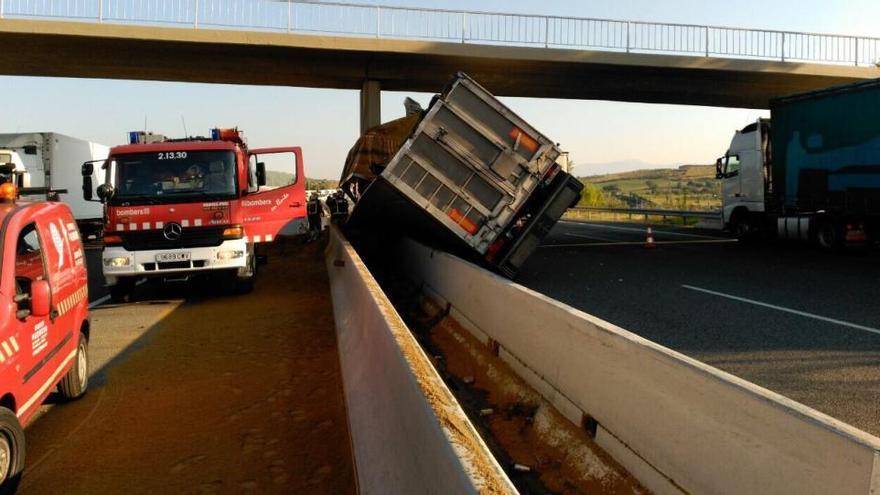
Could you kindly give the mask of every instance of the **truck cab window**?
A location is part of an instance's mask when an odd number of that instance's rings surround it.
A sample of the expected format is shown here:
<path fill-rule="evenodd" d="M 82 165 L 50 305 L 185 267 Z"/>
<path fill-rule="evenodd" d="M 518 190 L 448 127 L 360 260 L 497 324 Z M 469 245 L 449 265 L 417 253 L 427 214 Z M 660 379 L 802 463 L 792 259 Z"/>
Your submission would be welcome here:
<path fill-rule="evenodd" d="M 35 224 L 31 223 L 24 228 L 19 234 L 16 246 L 15 275 L 17 293 L 26 293 L 30 291 L 30 285 L 32 281 L 44 279 L 45 275 L 41 245 Z"/>
<path fill-rule="evenodd" d="M 728 155 L 726 159 L 725 168 L 725 177 L 732 177 L 738 175 L 740 168 L 740 161 L 738 155 Z"/>
<path fill-rule="evenodd" d="M 248 165 L 248 192 L 256 192 L 258 189 L 258 181 L 256 171 L 257 155 L 250 155 Z"/>

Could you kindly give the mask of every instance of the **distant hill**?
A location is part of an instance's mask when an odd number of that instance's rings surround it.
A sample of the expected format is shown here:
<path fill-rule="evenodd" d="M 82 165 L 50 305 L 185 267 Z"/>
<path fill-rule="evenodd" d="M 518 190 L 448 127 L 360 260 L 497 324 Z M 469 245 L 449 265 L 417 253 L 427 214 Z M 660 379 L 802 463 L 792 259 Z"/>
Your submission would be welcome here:
<path fill-rule="evenodd" d="M 290 184 L 293 179 L 293 174 L 285 172 L 271 170 L 267 170 L 267 186 L 278 187 Z M 306 178 L 306 189 L 336 189 L 338 181 L 329 179 L 314 179 Z"/>
<path fill-rule="evenodd" d="M 292 173 L 283 172 L 271 170 L 266 170 L 267 178 L 267 185 L 275 187 L 283 186 L 288 184 L 292 181 L 293 177 Z"/>
<path fill-rule="evenodd" d="M 637 170 L 673 168 L 674 164 L 660 164 L 650 163 L 635 159 L 621 160 L 611 162 L 597 163 L 577 163 L 575 170 L 576 174 L 592 175 L 609 174 L 613 174 Z"/>
<path fill-rule="evenodd" d="M 648 207 L 693 209 L 716 208 L 720 205 L 720 182 L 715 179 L 715 165 L 683 165 L 677 168 L 669 168 L 649 169 L 589 176 L 578 178 L 587 185 L 581 204 L 591 206 Z M 575 171 L 582 172 L 580 167 Z"/>

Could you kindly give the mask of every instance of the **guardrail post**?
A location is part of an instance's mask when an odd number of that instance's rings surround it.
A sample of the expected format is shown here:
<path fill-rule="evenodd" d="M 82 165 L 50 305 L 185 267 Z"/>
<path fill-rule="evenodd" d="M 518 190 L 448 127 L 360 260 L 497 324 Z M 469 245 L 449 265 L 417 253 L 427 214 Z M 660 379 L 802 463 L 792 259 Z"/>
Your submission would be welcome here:
<path fill-rule="evenodd" d="M 709 57 L 709 47 L 710 43 L 709 38 L 709 28 L 710 27 L 706 26 L 704 31 L 705 37 L 705 53 L 706 57 Z"/>
<path fill-rule="evenodd" d="M 626 22 L 626 53 L 630 53 L 630 22 Z"/>
<path fill-rule="evenodd" d="M 464 44 L 466 39 L 467 14 L 466 12 L 462 12 L 461 21 L 462 26 L 461 29 L 461 43 Z"/>
<path fill-rule="evenodd" d="M 3 0 L 0 0 L 0 19 L 4 18 L 3 17 L 3 13 L 4 11 L 3 6 L 4 8 L 4 4 Z"/>
<path fill-rule="evenodd" d="M 288 0 L 287 19 L 287 32 L 291 32 L 291 16 L 292 4 L 291 0 Z"/>
<path fill-rule="evenodd" d="M 198 29 L 199 15 L 199 0 L 194 0 L 194 28 Z"/>
<path fill-rule="evenodd" d="M 101 23 L 103 22 L 103 0 L 98 0 L 98 22 Z"/>
<path fill-rule="evenodd" d="M 785 32 L 781 32 L 781 61 L 785 63 Z"/>
<path fill-rule="evenodd" d="M 545 17 L 545 48 L 549 48 L 549 17 Z"/>
<path fill-rule="evenodd" d="M 381 26 L 380 22 L 381 16 L 381 7 L 377 6 L 376 9 L 376 38 L 380 38 L 380 30 Z"/>
<path fill-rule="evenodd" d="M 859 47 L 858 38 L 854 36 L 854 52 L 855 66 L 858 67 L 859 65 Z"/>

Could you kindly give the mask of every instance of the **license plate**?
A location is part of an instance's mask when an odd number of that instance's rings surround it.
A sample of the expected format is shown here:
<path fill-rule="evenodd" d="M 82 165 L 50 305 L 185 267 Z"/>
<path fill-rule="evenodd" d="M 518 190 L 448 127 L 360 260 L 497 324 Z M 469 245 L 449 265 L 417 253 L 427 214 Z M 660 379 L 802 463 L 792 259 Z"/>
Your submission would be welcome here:
<path fill-rule="evenodd" d="M 191 259 L 191 252 L 170 252 L 168 253 L 160 253 L 155 256 L 157 262 L 168 262 L 187 261 Z"/>

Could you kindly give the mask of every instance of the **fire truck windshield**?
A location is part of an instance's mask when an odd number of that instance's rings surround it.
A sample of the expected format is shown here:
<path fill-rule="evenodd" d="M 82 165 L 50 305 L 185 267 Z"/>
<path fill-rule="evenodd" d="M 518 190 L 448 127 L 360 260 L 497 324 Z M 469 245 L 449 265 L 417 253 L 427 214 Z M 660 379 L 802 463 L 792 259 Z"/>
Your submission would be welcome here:
<path fill-rule="evenodd" d="M 236 191 L 235 157 L 232 151 L 219 150 L 217 151 L 173 151 L 145 153 L 115 156 L 115 179 L 116 191 L 111 202 L 132 204 L 143 203 L 164 203 L 228 199 L 235 197 Z"/>

